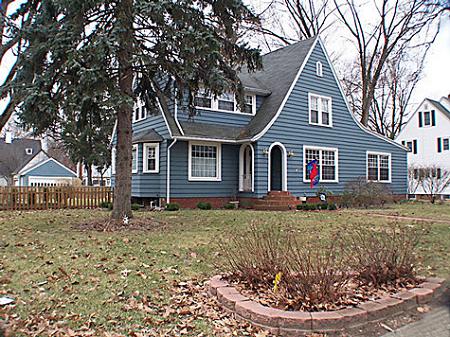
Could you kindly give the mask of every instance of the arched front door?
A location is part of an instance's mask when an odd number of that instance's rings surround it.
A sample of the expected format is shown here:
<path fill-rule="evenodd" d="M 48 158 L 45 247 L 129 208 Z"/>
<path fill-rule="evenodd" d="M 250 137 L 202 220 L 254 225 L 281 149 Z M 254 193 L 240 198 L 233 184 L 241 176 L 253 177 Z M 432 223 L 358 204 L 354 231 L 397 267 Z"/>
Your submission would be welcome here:
<path fill-rule="evenodd" d="M 273 191 L 281 191 L 282 189 L 282 152 L 280 147 L 278 146 L 274 146 L 271 151 L 271 161 L 270 159 L 271 165 L 270 171 L 271 173 L 271 183 L 270 190 Z"/>
<path fill-rule="evenodd" d="M 286 151 L 284 147 L 281 143 L 275 143 L 271 145 L 269 152 L 269 173 L 268 171 L 269 179 L 269 191 L 287 191 L 286 166 Z"/>

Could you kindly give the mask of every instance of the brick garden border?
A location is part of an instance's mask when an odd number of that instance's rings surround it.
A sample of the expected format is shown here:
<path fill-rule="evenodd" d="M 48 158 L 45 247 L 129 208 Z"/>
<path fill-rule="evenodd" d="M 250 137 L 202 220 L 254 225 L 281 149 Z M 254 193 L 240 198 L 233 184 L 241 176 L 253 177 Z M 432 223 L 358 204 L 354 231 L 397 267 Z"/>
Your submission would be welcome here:
<path fill-rule="evenodd" d="M 428 303 L 434 298 L 438 297 L 445 291 L 445 279 L 433 277 L 427 278 L 416 288 L 401 291 L 392 295 L 389 295 L 373 301 L 366 301 L 353 308 L 342 309 L 334 311 L 312 312 L 288 311 L 267 307 L 242 295 L 232 286 L 219 275 L 213 277 L 208 281 L 207 288 L 210 295 L 216 297 L 218 301 L 225 310 L 235 314 L 236 318 L 247 321 L 254 325 L 268 330 L 272 333 L 282 336 L 300 336 L 314 332 L 319 332 L 331 334 L 343 332 L 344 329 L 351 329 L 383 320 L 415 309 L 420 305 Z"/>

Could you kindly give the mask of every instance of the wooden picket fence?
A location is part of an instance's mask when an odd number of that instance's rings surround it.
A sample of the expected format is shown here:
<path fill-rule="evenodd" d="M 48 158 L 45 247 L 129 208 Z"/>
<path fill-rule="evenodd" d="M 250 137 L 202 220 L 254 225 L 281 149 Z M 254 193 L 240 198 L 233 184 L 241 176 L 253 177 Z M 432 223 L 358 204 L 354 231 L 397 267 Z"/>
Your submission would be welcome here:
<path fill-rule="evenodd" d="M 0 187 L 0 210 L 35 210 L 58 209 L 95 208 L 100 207 L 102 203 L 113 202 L 113 189 L 110 187 L 78 187 L 66 186 L 44 187 L 16 187 L 10 186 L 8 187 Z"/>

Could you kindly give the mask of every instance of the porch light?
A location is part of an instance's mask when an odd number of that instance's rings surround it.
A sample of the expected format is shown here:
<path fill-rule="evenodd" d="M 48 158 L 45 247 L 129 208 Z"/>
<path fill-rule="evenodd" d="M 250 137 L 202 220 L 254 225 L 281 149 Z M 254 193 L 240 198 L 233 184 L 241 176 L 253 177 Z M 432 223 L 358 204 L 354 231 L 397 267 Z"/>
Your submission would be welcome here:
<path fill-rule="evenodd" d="M 294 151 L 290 150 L 292 151 L 288 151 L 287 155 L 289 156 L 287 157 L 293 157 L 295 155 Z"/>
<path fill-rule="evenodd" d="M 262 150 L 262 152 L 264 155 L 268 155 L 269 154 L 269 150 L 270 149 L 266 148 Z"/>

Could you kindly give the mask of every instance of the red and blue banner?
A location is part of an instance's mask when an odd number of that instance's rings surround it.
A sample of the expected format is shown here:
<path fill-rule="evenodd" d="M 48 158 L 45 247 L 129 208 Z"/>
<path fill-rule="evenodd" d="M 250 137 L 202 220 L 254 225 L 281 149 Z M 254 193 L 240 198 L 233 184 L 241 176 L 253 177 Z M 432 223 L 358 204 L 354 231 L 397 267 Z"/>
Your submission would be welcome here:
<path fill-rule="evenodd" d="M 310 187 L 312 188 L 319 183 L 319 174 L 318 161 L 315 159 L 314 159 L 307 164 L 307 173 L 310 180 Z"/>

